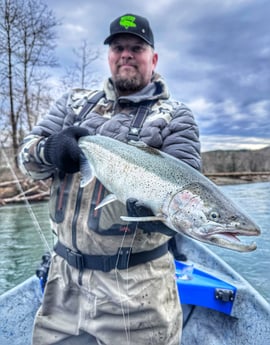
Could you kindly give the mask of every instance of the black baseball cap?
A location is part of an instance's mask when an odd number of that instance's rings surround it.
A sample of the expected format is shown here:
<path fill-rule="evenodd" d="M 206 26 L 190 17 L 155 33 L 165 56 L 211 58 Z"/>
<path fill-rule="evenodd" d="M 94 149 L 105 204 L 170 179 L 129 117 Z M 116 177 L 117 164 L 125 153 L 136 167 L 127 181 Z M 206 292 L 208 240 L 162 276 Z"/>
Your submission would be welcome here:
<path fill-rule="evenodd" d="M 119 17 L 114 20 L 110 25 L 110 35 L 105 39 L 104 44 L 110 44 L 114 37 L 119 34 L 131 34 L 139 37 L 147 43 L 154 48 L 154 40 L 153 33 L 150 27 L 150 25 L 147 19 L 141 16 L 132 14 L 126 14 Z"/>

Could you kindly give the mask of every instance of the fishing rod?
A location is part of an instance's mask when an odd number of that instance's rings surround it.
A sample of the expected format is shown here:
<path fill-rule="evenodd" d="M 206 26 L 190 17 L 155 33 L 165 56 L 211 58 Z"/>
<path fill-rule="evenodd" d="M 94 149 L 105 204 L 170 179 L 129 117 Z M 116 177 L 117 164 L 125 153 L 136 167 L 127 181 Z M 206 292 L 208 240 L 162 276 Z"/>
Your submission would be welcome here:
<path fill-rule="evenodd" d="M 16 173 L 9 161 L 9 160 L 5 152 L 5 150 L 2 141 L 1 142 L 1 146 L 3 155 L 6 162 L 7 166 L 11 172 L 14 179 L 19 190 L 23 196 L 23 199 L 26 206 L 26 208 L 34 224 L 34 226 L 40 237 L 43 243 L 44 243 L 48 250 L 51 255 L 52 251 L 47 240 L 45 236 L 38 220 L 33 210 L 31 205 L 28 200 Z"/>

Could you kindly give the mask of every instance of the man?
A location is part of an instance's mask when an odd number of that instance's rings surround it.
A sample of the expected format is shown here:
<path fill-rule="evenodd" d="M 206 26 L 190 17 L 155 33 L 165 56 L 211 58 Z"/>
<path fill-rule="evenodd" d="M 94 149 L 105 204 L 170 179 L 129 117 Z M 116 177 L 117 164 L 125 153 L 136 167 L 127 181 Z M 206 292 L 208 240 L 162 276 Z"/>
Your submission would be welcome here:
<path fill-rule="evenodd" d="M 174 275 L 175 271 L 173 257 L 168 250 L 168 241 L 174 233 L 161 222 L 140 223 L 136 226 L 123 223 L 120 219 L 121 215 L 139 215 L 152 214 L 140 201 L 130 199 L 125 206 L 119 202 L 112 203 L 96 211 L 95 207 L 108 193 L 97 178 L 85 187 L 80 189 L 79 159 L 81 152 L 77 141 L 81 136 L 98 134 L 112 137 L 120 141 L 141 140 L 149 145 L 181 159 L 195 168 L 200 169 L 198 130 L 191 112 L 184 104 L 170 100 L 167 88 L 161 77 L 154 71 L 159 57 L 154 50 L 153 34 L 147 19 L 137 15 L 127 14 L 114 20 L 110 26 L 110 33 L 104 43 L 109 45 L 108 59 L 112 77 L 105 82 L 103 92 L 84 90 L 72 90 L 59 99 L 48 113 L 25 139 L 21 147 L 19 158 L 21 171 L 35 179 L 53 178 L 49 206 L 53 229 L 58 238 L 45 291 L 43 303 L 36 317 L 33 338 L 33 345 L 62 344 L 97 344 L 101 345 L 122 344 L 135 344 L 176 345 L 180 343 L 182 316 Z"/>

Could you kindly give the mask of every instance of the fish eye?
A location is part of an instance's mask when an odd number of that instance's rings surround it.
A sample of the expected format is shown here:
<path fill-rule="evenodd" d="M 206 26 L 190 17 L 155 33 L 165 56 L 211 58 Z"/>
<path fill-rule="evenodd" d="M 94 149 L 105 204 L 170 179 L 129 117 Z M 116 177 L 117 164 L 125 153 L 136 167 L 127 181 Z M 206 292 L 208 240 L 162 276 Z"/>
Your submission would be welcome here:
<path fill-rule="evenodd" d="M 216 220 L 217 219 L 220 217 L 219 213 L 215 211 L 211 211 L 209 215 L 212 220 Z"/>

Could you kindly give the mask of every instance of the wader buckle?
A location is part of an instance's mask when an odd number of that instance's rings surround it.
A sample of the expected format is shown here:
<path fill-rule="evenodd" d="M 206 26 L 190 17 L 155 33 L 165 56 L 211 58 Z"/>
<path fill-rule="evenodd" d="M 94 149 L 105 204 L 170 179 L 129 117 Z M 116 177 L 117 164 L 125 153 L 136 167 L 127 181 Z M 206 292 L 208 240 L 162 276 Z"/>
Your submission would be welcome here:
<path fill-rule="evenodd" d="M 129 266 L 129 261 L 132 250 L 132 248 L 130 247 L 121 247 L 123 248 L 119 248 L 117 253 L 116 258 L 115 268 L 122 269 L 127 269 Z M 111 269 L 113 268 L 115 267 L 111 267 Z"/>
<path fill-rule="evenodd" d="M 84 269 L 84 262 L 83 255 L 68 248 L 66 248 L 66 259 L 69 264 L 74 267 L 75 267 L 80 271 Z"/>

